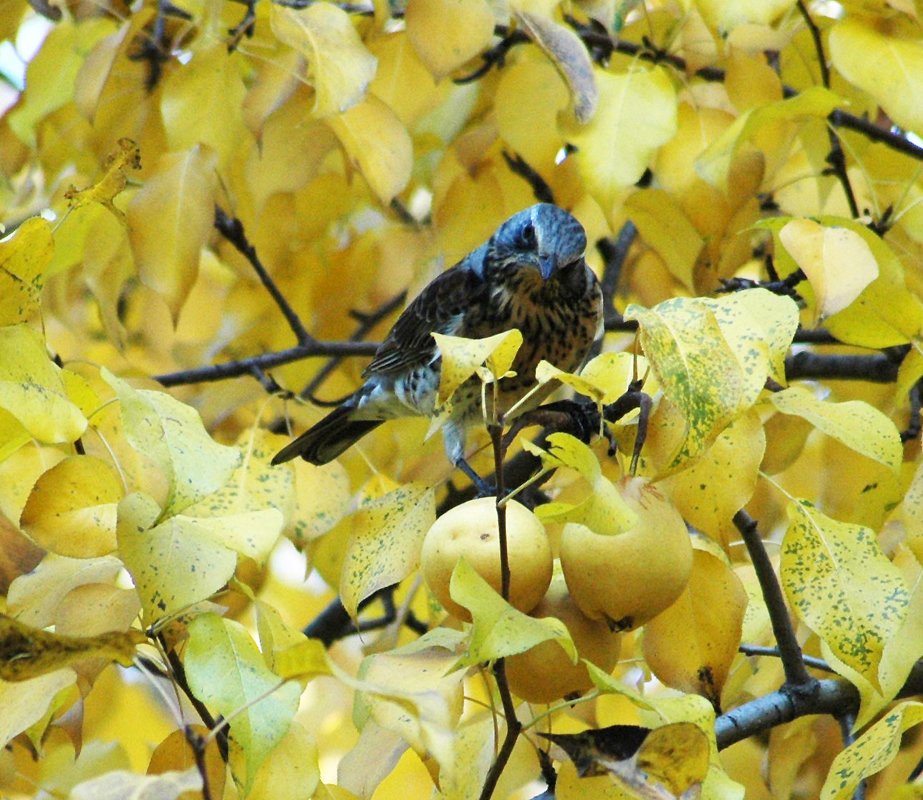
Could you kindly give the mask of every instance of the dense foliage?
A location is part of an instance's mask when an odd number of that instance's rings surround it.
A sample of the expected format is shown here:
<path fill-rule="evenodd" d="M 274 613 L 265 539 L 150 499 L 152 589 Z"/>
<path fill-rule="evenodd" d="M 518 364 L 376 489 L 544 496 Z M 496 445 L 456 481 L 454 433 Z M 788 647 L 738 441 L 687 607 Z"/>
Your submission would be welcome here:
<path fill-rule="evenodd" d="M 12 797 L 394 798 L 553 797 L 906 798 L 921 796 L 923 683 L 923 471 L 919 471 L 923 257 L 923 37 L 919 6 L 910 0 L 771 1 L 433 0 L 370 4 L 258 0 L 4 0 L 0 16 L 0 408 L 0 794 Z M 475 494 L 421 418 L 388 423 L 331 464 L 269 466 L 272 454 L 358 385 L 363 365 L 409 296 L 535 200 L 555 202 L 582 221 L 607 303 L 602 351 L 576 376 L 542 365 L 536 380 L 566 383 L 581 398 L 525 420 L 495 419 L 472 434 L 472 466 L 535 511 L 463 512 L 459 535 L 514 543 L 525 529 L 548 537 L 537 608 L 514 609 L 502 571 L 492 590 L 474 559 L 433 565 L 432 592 L 421 579 L 421 548 L 434 521 Z M 503 376 L 521 339 L 513 333 L 485 342 L 439 340 L 452 380 Z M 436 601 L 438 581 L 457 611 L 448 617 Z"/>

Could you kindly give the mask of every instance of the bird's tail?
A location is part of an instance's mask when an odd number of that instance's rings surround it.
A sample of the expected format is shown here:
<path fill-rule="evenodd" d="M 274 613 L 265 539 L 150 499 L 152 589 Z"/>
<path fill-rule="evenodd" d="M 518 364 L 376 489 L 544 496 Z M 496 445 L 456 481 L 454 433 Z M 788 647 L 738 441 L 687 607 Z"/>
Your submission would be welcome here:
<path fill-rule="evenodd" d="M 350 414 L 355 409 L 349 406 L 339 406 L 308 430 L 285 447 L 273 457 L 271 464 L 276 465 L 290 460 L 299 455 L 310 463 L 317 465 L 325 464 L 333 460 L 366 434 L 382 423 L 383 420 L 358 420 L 350 419 Z"/>

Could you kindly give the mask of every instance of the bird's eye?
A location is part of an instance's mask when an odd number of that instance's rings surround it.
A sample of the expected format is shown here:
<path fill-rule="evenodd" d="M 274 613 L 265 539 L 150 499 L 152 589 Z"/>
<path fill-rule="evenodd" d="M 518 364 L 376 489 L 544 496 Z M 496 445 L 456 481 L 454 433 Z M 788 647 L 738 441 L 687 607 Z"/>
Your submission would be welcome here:
<path fill-rule="evenodd" d="M 522 244 L 527 247 L 533 247 L 536 243 L 536 232 L 533 224 L 529 223 L 522 228 L 520 235 Z"/>

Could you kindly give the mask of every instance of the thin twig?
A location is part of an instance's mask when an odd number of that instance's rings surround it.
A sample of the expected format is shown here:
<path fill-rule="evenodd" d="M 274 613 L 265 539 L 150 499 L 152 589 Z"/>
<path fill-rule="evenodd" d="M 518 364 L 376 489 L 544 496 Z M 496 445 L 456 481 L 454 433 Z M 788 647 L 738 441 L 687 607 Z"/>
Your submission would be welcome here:
<path fill-rule="evenodd" d="M 354 333 L 349 338 L 348 342 L 359 342 L 363 340 L 379 321 L 386 317 L 403 304 L 407 294 L 406 289 L 393 297 L 377 309 L 369 313 L 363 313 L 353 312 L 353 316 L 360 321 Z M 342 362 L 344 356 L 337 356 L 328 361 L 301 392 L 302 397 L 317 402 L 314 398 L 315 393 L 326 379 Z"/>
<path fill-rule="evenodd" d="M 778 647 L 769 647 L 745 644 L 741 644 L 738 649 L 742 654 L 749 656 L 759 656 L 782 657 Z M 835 673 L 835 671 L 827 662 L 822 659 L 806 655 L 802 655 L 802 659 L 806 666 L 827 671 L 825 672 Z"/>
<path fill-rule="evenodd" d="M 345 341 L 331 342 L 312 340 L 310 344 L 296 346 L 288 349 L 259 355 L 244 359 L 154 376 L 152 378 L 165 387 L 221 380 L 244 375 L 252 375 L 254 369 L 267 369 L 311 357 L 331 356 L 340 358 L 351 356 L 373 356 L 378 346 L 376 343 Z"/>
<path fill-rule="evenodd" d="M 734 515 L 734 523 L 742 535 L 756 573 L 767 608 L 782 662 L 787 687 L 811 687 L 817 682 L 806 670 L 802 652 L 797 640 L 781 587 L 757 529 L 757 523 L 742 509 Z"/>
<path fill-rule="evenodd" d="M 480 796 L 480 800 L 489 800 L 510 757 L 523 725 L 516 715 L 515 705 L 506 675 L 505 659 L 501 658 L 495 662 L 493 669 L 506 723 L 506 733 L 499 751 L 485 779 Z M 493 450 L 496 481 L 496 494 L 501 566 L 501 594 L 505 600 L 509 600 L 510 572 L 506 533 L 506 508 L 500 502 L 504 495 L 504 474 L 503 465 L 505 453 L 502 425 L 494 423 L 488 426 Z"/>
<path fill-rule="evenodd" d="M 299 345 L 304 346 L 314 343 L 314 339 L 308 332 L 261 262 L 254 247 L 247 238 L 242 223 L 235 217 L 231 217 L 216 204 L 215 210 L 214 227 L 248 260 L 269 293 L 282 312 Z"/>
<path fill-rule="evenodd" d="M 849 205 L 851 214 L 854 219 L 859 216 L 859 208 L 847 171 L 845 157 L 836 129 L 831 125 L 828 129 L 830 148 L 826 161 L 830 166 L 830 172 L 835 175 L 842 187 Z M 797 6 L 811 34 L 820 67 L 822 84 L 825 88 L 830 89 L 830 73 L 827 64 L 820 31 L 810 14 L 803 0 L 798 0 Z"/>

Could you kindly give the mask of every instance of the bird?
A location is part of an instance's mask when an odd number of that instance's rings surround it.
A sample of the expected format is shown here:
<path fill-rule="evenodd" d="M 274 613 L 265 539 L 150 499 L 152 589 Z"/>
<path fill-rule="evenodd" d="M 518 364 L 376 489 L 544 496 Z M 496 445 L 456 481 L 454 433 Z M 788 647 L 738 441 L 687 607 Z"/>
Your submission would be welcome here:
<path fill-rule="evenodd" d="M 467 338 L 485 338 L 517 327 L 524 339 L 510 369 L 516 374 L 498 380 L 498 412 L 505 412 L 536 384 L 535 368 L 542 359 L 567 372 L 580 368 L 603 329 L 602 292 L 597 278 L 584 259 L 587 238 L 581 223 L 569 212 L 551 203 L 539 203 L 516 213 L 500 225 L 489 240 L 432 280 L 400 315 L 363 372 L 363 382 L 357 391 L 276 454 L 270 463 L 277 466 L 298 456 L 318 466 L 332 461 L 385 420 L 408 416 L 435 417 L 442 359 L 432 332 Z M 483 483 L 465 459 L 466 426 L 482 418 L 481 380 L 473 375 L 451 398 L 452 410 L 442 429 L 448 459 L 479 486 Z M 550 381 L 516 412 L 532 409 L 557 387 Z"/>

